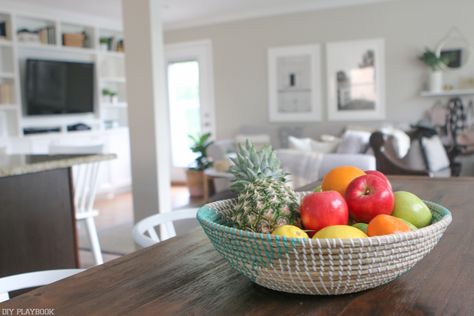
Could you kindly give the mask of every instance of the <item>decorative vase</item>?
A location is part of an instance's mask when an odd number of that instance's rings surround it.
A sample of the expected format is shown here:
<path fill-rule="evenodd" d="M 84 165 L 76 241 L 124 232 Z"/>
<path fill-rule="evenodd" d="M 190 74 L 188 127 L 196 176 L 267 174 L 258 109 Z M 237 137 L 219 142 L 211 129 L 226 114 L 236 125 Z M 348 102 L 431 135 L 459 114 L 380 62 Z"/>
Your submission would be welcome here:
<path fill-rule="evenodd" d="M 187 183 L 191 198 L 192 197 L 200 197 L 204 196 L 204 172 L 202 171 L 193 170 L 187 169 L 186 172 Z"/>
<path fill-rule="evenodd" d="M 442 92 L 443 88 L 443 72 L 439 70 L 438 71 L 434 71 L 430 73 L 430 85 L 429 85 L 431 93 L 432 92 Z"/>

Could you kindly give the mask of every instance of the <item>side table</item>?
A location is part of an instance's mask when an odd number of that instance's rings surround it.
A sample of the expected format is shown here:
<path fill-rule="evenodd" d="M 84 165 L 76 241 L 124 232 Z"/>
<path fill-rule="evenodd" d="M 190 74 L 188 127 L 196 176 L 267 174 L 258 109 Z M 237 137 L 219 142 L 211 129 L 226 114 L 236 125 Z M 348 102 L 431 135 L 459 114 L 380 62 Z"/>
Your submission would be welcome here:
<path fill-rule="evenodd" d="M 207 202 L 209 201 L 209 183 L 210 181 L 218 178 L 225 179 L 229 179 L 229 180 L 233 179 L 233 175 L 231 173 L 224 171 L 219 171 L 214 168 L 209 168 L 204 171 L 204 201 Z"/>

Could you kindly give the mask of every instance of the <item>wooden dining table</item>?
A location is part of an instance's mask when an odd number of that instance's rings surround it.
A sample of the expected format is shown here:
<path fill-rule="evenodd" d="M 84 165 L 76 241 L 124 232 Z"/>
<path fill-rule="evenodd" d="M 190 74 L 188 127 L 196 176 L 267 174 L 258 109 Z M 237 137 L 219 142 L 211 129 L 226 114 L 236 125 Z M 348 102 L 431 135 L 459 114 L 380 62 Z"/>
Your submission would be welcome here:
<path fill-rule="evenodd" d="M 55 315 L 304 315 L 474 315 L 474 178 L 458 178 L 432 179 L 421 177 L 390 177 L 395 190 L 404 190 L 412 192 L 427 200 L 432 200 L 449 208 L 453 215 L 453 221 L 436 247 L 411 270 L 394 281 L 376 288 L 357 293 L 335 296 L 316 296 L 291 294 L 270 290 L 255 284 L 231 268 L 213 247 L 201 228 L 111 261 L 50 285 L 39 288 L 0 304 L 0 312 L 4 309 L 53 309 Z"/>

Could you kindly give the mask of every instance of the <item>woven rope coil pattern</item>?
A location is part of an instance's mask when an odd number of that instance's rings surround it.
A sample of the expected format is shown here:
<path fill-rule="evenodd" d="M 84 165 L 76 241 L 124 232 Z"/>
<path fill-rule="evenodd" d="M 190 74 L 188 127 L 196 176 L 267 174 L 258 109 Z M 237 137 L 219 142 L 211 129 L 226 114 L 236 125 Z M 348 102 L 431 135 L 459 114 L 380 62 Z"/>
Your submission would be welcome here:
<path fill-rule="evenodd" d="M 225 214 L 233 210 L 236 200 L 232 199 L 207 204 L 198 211 L 197 218 L 213 245 L 232 267 L 256 283 L 271 289 L 292 293 L 324 295 L 333 295 L 357 292 L 376 287 L 391 281 L 409 270 L 435 246 L 452 220 L 451 213 L 444 207 L 425 200 L 433 215 L 432 225 L 408 233 L 353 239 L 298 239 L 244 231 L 223 225 L 220 214 Z M 308 192 L 299 194 L 301 199 Z"/>

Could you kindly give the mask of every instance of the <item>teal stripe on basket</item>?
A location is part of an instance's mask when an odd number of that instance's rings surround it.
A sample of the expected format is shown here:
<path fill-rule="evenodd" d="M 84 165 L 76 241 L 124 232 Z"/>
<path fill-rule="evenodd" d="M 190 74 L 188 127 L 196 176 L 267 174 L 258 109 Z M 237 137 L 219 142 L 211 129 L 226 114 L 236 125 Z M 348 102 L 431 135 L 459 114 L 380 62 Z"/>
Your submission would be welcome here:
<path fill-rule="evenodd" d="M 243 247 L 243 243 L 241 239 L 238 243 L 237 243 L 240 250 L 238 256 L 241 260 L 241 263 L 243 264 L 240 265 L 243 271 L 243 273 L 253 281 L 255 280 L 255 274 L 250 271 L 247 267 L 245 263 L 249 261 L 248 257 L 250 254 L 248 250 Z M 241 237 L 243 236 L 242 231 L 240 231 L 240 235 Z"/>
<path fill-rule="evenodd" d="M 259 243 L 257 239 L 258 238 L 253 238 L 254 242 L 260 254 L 259 259 L 260 257 L 260 267 L 265 266 L 268 262 L 268 256 L 266 255 L 266 251 L 264 247 L 262 247 L 262 243 Z M 255 232 L 254 234 L 256 234 Z M 255 235 L 254 237 L 256 237 Z"/>
<path fill-rule="evenodd" d="M 275 242 L 276 242 L 278 254 L 278 259 L 281 259 L 282 257 L 282 251 L 281 247 L 280 243 L 281 245 L 281 240 L 280 236 L 276 236 Z"/>
<path fill-rule="evenodd" d="M 271 238 L 271 234 L 267 234 L 267 239 L 268 243 L 265 243 L 263 244 L 268 246 L 268 251 L 267 249 L 268 254 L 268 258 L 271 260 L 270 264 L 274 264 L 273 263 L 275 260 L 273 248 L 273 243 Z"/>
<path fill-rule="evenodd" d="M 286 236 L 283 236 L 283 243 L 285 251 L 285 252 L 284 256 L 285 255 L 289 254 L 290 251 L 288 247 L 288 240 Z M 288 268 L 289 270 L 289 267 Z"/>
<path fill-rule="evenodd" d="M 266 259 L 258 242 L 257 235 L 257 233 L 253 232 L 251 233 L 253 234 L 252 243 L 253 245 L 258 252 L 257 258 L 256 258 L 259 265 L 259 267 L 265 264 L 265 259 Z"/>

